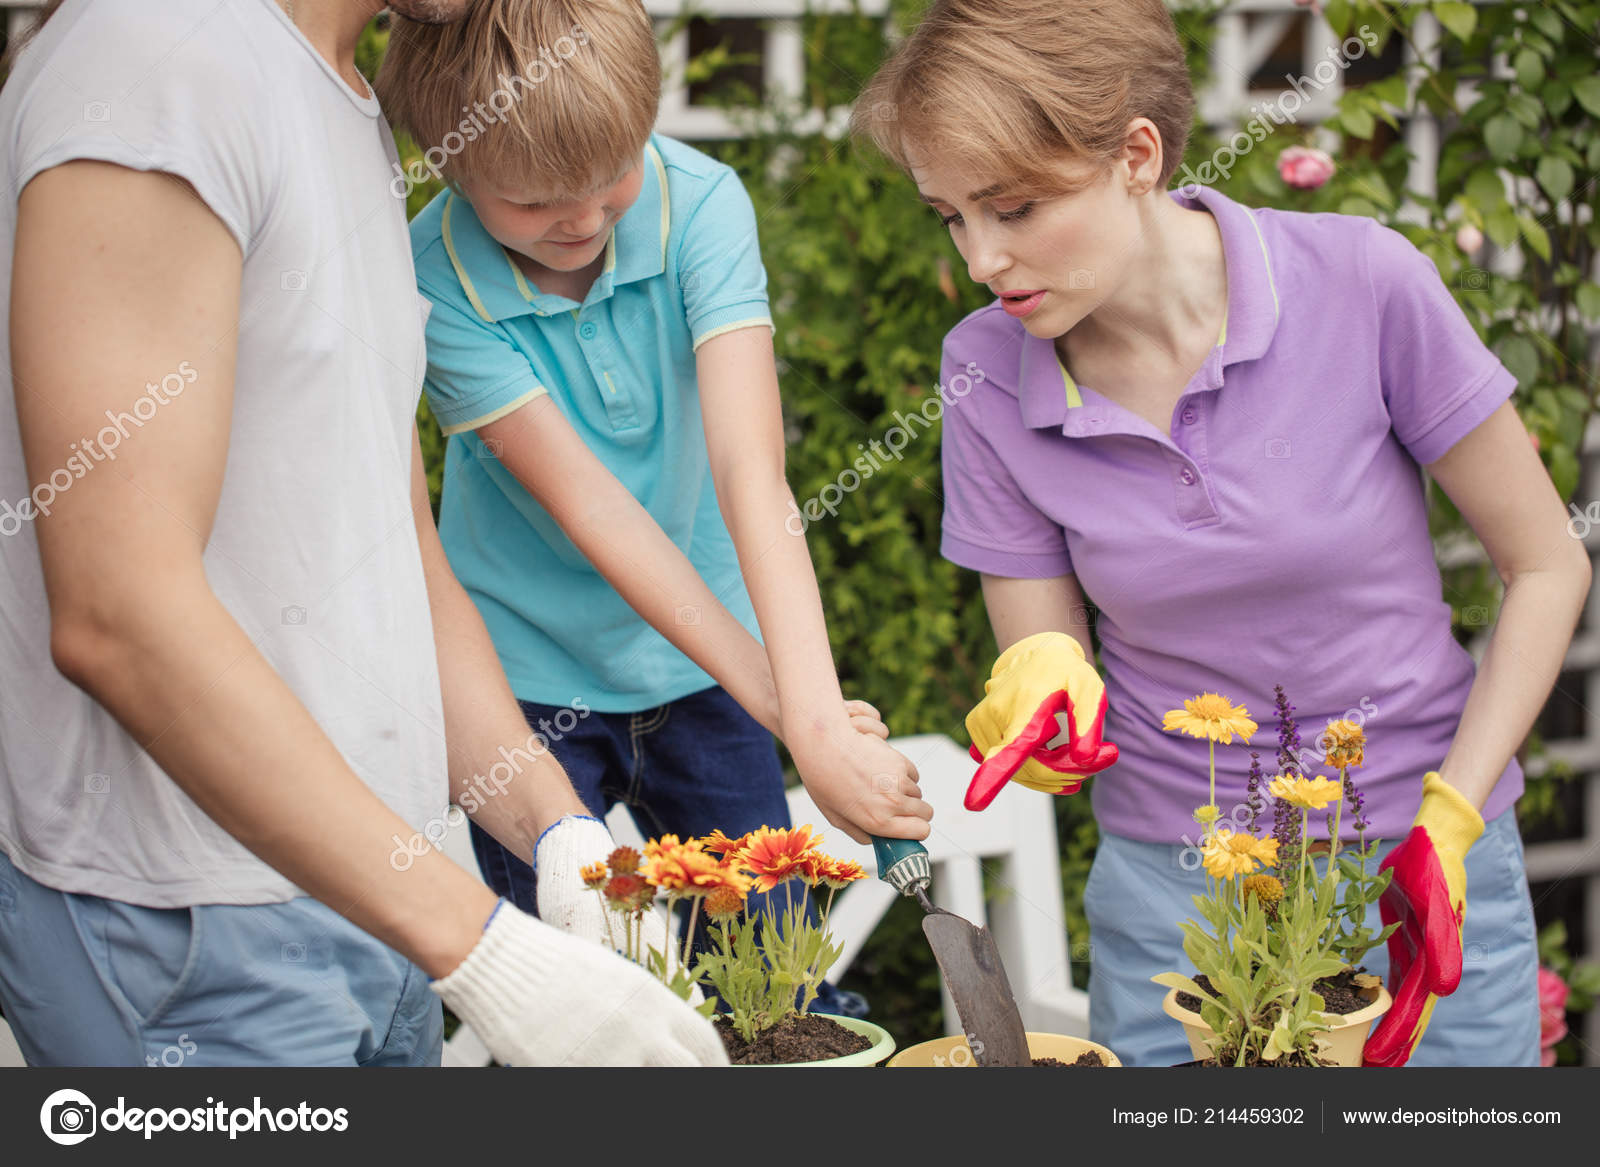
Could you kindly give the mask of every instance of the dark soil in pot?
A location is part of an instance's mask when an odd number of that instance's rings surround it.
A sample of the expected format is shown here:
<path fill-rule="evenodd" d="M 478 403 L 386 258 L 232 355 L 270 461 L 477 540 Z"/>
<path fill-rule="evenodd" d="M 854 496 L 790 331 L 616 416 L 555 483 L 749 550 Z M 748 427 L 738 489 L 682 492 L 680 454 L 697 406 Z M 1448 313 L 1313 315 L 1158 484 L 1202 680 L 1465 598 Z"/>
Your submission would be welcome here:
<path fill-rule="evenodd" d="M 1107 1066 L 1098 1052 L 1092 1049 L 1083 1051 L 1071 1064 L 1052 1057 L 1038 1057 L 1032 1059 L 1032 1066 L 1037 1067 L 1063 1068 L 1082 1067 L 1102 1067 Z"/>
<path fill-rule="evenodd" d="M 874 1044 L 867 1036 L 848 1029 L 823 1015 L 803 1014 L 794 1016 L 772 1028 L 758 1033 L 753 1043 L 747 1043 L 724 1017 L 715 1017 L 713 1022 L 731 1063 L 735 1065 L 767 1065 L 821 1061 L 867 1050 Z"/>
<path fill-rule="evenodd" d="M 1362 995 L 1354 978 L 1364 973 L 1363 969 L 1346 969 L 1331 977 L 1321 979 L 1315 982 L 1315 990 L 1325 999 L 1324 1013 L 1345 1015 L 1359 1011 L 1372 1003 L 1371 999 Z M 1179 1007 L 1194 1013 L 1201 1012 L 1201 1000 L 1194 995 L 1180 990 L 1175 999 Z M 1205 991 L 1214 992 L 1208 978 L 1200 973 L 1191 978 Z"/>

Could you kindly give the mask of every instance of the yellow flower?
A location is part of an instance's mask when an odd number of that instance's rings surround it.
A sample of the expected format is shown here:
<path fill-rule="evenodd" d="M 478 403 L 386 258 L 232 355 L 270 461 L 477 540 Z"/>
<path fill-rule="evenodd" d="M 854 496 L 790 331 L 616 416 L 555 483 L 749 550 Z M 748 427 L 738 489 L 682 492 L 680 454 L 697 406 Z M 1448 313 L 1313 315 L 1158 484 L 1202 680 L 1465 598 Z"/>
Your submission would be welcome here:
<path fill-rule="evenodd" d="M 1247 877 L 1241 884 L 1242 893 L 1247 896 L 1254 895 L 1260 903 L 1269 916 L 1273 915 L 1284 894 L 1284 889 L 1280 880 L 1273 876 L 1265 874 L 1255 874 Z"/>
<path fill-rule="evenodd" d="M 1257 729 L 1257 724 L 1249 718 L 1245 707 L 1233 705 L 1230 699 L 1219 694 L 1206 692 L 1185 701 L 1183 709 L 1166 712 L 1162 730 L 1169 732 L 1181 732 L 1193 737 L 1230 744 L 1236 733 L 1245 744 Z"/>
<path fill-rule="evenodd" d="M 713 889 L 705 898 L 704 907 L 706 914 L 714 919 L 727 920 L 744 910 L 745 897 L 729 885 Z"/>
<path fill-rule="evenodd" d="M 708 835 L 699 841 L 705 850 L 726 856 L 735 855 L 742 849 L 748 839 L 748 835 L 742 836 L 736 839 L 730 839 L 720 828 L 714 830 Z"/>
<path fill-rule="evenodd" d="M 1329 766 L 1346 768 L 1364 765 L 1364 754 L 1365 734 L 1361 726 L 1349 719 L 1337 719 L 1329 722 L 1320 741 L 1326 741 L 1326 762 Z"/>
<path fill-rule="evenodd" d="M 603 862 L 597 862 L 580 868 L 580 877 L 587 888 L 597 890 L 603 886 L 607 879 L 607 865 Z"/>
<path fill-rule="evenodd" d="M 705 889 L 730 883 L 730 874 L 740 880 L 745 880 L 739 872 L 726 870 L 723 863 L 703 850 L 698 840 L 680 842 L 675 835 L 666 835 L 660 839 L 647 842 L 642 874 L 654 887 L 697 895 Z"/>
<path fill-rule="evenodd" d="M 1217 831 L 1202 852 L 1206 870 L 1216 878 L 1232 878 L 1236 875 L 1248 875 L 1255 871 L 1257 864 L 1270 866 L 1276 863 L 1278 843 L 1275 839 L 1260 839 L 1248 834 L 1234 832 L 1225 828 Z"/>
<path fill-rule="evenodd" d="M 1319 811 L 1332 802 L 1339 800 L 1342 795 L 1342 786 L 1340 782 L 1320 776 L 1314 779 L 1310 779 L 1284 774 L 1272 779 L 1268 787 L 1269 793 L 1295 806 Z"/>
<path fill-rule="evenodd" d="M 1215 822 L 1220 815 L 1220 808 L 1213 804 L 1196 808 L 1193 816 L 1196 822 L 1203 824 Z"/>

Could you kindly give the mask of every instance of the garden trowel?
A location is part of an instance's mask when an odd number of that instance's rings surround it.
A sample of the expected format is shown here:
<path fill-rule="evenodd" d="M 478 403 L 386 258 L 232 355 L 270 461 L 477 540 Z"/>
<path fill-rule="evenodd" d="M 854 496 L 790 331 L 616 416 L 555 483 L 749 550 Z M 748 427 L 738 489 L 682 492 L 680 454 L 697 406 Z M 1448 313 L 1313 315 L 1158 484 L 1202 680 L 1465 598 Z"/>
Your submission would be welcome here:
<path fill-rule="evenodd" d="M 924 910 L 923 930 L 943 974 L 977 1066 L 1032 1066 L 1025 1030 L 992 933 L 934 905 L 927 894 L 931 876 L 928 852 L 918 841 L 872 836 L 879 877 L 905 895 L 916 898 Z"/>

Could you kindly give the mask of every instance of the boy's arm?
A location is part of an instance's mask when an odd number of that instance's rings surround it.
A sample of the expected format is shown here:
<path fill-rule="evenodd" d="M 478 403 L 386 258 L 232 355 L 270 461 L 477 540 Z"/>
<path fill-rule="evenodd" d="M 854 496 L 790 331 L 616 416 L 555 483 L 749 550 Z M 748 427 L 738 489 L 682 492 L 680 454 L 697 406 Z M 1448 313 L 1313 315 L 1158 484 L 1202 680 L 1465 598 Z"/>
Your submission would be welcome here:
<path fill-rule="evenodd" d="M 202 562 L 223 480 L 229 442 L 242 258 L 230 233 L 187 185 L 171 177 L 94 162 L 70 162 L 36 176 L 20 195 L 12 287 L 12 359 L 23 451 L 32 479 L 38 480 L 154 370 L 191 362 L 201 383 L 118 453 L 116 465 L 77 481 L 37 525 L 55 665 L 103 706 L 212 819 L 293 882 L 438 977 L 452 971 L 476 945 L 496 896 L 440 853 L 429 850 L 402 874 L 390 862 L 395 836 L 408 837 L 411 828 L 366 787 L 212 591 Z"/>
<path fill-rule="evenodd" d="M 475 822 L 515 854 L 530 860 L 539 837 L 565 815 L 589 815 L 563 770 L 528 725 L 512 693 L 479 611 L 453 574 L 444 553 L 432 515 L 419 438 L 413 433 L 412 506 L 429 600 L 441 684 L 452 801 L 466 808 Z M 512 780 L 495 784 L 488 778 L 509 757 Z"/>
<path fill-rule="evenodd" d="M 778 695 L 785 740 L 809 793 L 828 819 L 860 843 L 868 834 L 922 839 L 928 836 L 931 808 L 921 798 L 914 765 L 876 736 L 857 732 L 846 715 L 827 637 L 819 591 L 806 543 L 788 526 L 794 503 L 784 473 L 785 454 L 778 383 L 770 331 L 763 325 L 736 329 L 707 339 L 697 350 L 697 369 L 705 429 L 716 490 L 764 636 Z"/>
<path fill-rule="evenodd" d="M 765 651 L 706 584 L 690 561 L 611 471 L 593 454 L 548 395 L 540 395 L 505 417 L 480 427 L 477 432 L 536 501 L 545 508 L 594 567 L 645 621 L 709 674 L 770 732 L 780 733 L 777 693 Z"/>

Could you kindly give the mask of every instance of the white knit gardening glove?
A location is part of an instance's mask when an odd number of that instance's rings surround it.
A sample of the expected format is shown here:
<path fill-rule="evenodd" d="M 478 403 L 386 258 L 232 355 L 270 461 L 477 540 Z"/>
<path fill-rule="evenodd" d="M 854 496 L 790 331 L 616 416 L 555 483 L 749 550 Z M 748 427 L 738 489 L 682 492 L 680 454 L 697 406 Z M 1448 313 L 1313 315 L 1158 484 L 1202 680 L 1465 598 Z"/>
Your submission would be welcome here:
<path fill-rule="evenodd" d="M 624 951 L 626 918 L 606 907 L 600 894 L 584 885 L 580 873 L 582 867 L 605 862 L 616 846 L 607 828 L 597 819 L 585 816 L 567 815 L 545 830 L 536 842 L 533 860 L 536 877 L 536 901 L 539 918 L 561 930 Z M 642 917 L 644 948 L 667 953 L 669 940 L 663 913 L 652 909 Z"/>
<path fill-rule="evenodd" d="M 451 1010 L 482 1039 L 498 1062 L 515 1066 L 670 1066 L 727 1065 L 724 1049 L 711 1024 L 641 968 L 593 944 L 545 925 L 502 899 L 477 945 L 453 972 L 429 985 Z"/>

